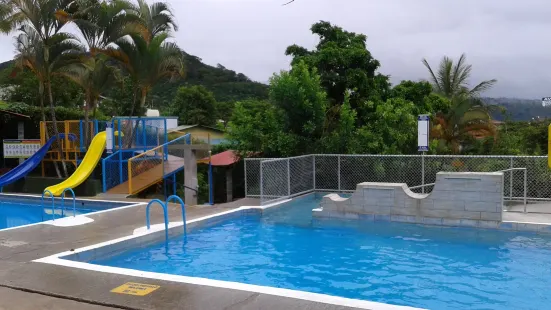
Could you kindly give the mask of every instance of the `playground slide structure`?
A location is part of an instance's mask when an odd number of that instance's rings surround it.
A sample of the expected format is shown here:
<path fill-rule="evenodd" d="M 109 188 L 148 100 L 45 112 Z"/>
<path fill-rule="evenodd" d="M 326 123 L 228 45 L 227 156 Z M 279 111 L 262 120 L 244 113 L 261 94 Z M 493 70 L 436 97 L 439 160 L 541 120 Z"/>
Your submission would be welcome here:
<path fill-rule="evenodd" d="M 51 192 L 55 196 L 60 196 L 65 188 L 74 188 L 83 183 L 92 173 L 101 158 L 106 146 L 106 132 L 100 132 L 94 137 L 86 154 L 74 173 L 71 176 L 61 183 L 49 187 L 44 190 Z"/>
<path fill-rule="evenodd" d="M 0 177 L 0 187 L 2 187 L 11 184 L 24 177 L 38 166 L 47 153 L 51 146 L 58 138 L 57 136 L 53 136 L 34 154 L 26 160 L 21 164 L 6 173 Z M 68 134 L 68 139 L 72 141 L 76 140 L 76 136 L 72 134 Z M 64 139 L 66 134 L 59 134 L 59 139 Z"/>

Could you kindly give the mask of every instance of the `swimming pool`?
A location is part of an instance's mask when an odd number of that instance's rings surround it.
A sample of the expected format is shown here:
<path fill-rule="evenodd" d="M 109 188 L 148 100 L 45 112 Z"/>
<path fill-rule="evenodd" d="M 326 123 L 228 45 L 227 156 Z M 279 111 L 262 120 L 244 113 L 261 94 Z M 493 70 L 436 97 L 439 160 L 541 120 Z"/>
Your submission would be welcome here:
<path fill-rule="evenodd" d="M 320 196 L 308 196 L 269 211 L 262 216 L 252 213 L 225 220 L 212 226 L 197 227 L 186 237 L 173 237 L 168 244 L 162 242 L 141 248 L 136 248 L 108 258 L 93 260 L 89 263 L 146 271 L 237 282 L 326 294 L 343 297 L 433 309 L 546 309 L 550 301 L 548 290 L 551 284 L 551 237 L 524 233 L 462 228 L 432 227 L 401 223 L 324 220 L 313 220 L 310 211 L 318 205 Z"/>
<path fill-rule="evenodd" d="M 40 197 L 8 195 L 0 195 L 0 230 L 3 229 L 16 227 L 33 224 L 69 216 L 73 216 L 73 210 L 72 199 L 66 199 L 65 204 L 65 210 L 61 209 L 62 204 L 60 199 L 56 199 L 54 211 L 52 213 L 52 203 L 51 199 L 45 199 L 43 208 Z M 102 201 L 76 200 L 76 215 L 85 214 L 130 205 L 126 203 L 108 202 Z"/>

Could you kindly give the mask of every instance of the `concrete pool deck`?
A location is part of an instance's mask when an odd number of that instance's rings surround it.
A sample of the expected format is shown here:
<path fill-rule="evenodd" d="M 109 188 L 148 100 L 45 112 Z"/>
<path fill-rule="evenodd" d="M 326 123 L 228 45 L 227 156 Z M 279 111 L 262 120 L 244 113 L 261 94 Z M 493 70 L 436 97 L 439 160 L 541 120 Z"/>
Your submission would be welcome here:
<path fill-rule="evenodd" d="M 90 215 L 94 222 L 82 226 L 62 227 L 41 224 L 10 230 L 0 231 L 0 309 L 69 309 L 73 310 L 118 309 L 291 309 L 356 309 L 356 308 L 241 290 L 167 281 L 112 273 L 108 273 L 35 262 L 33 260 L 131 235 L 135 229 L 145 226 L 145 205 Z M 228 204 L 213 206 L 196 206 L 187 208 L 187 219 L 191 220 L 206 216 L 237 209 L 242 206 L 255 206 L 260 203 L 255 199 L 244 199 Z M 160 286 L 159 289 L 146 296 L 136 296 L 111 293 L 111 290 L 128 282 L 133 282 Z M 551 223 L 551 214 L 528 214 L 512 212 L 504 212 L 504 221 L 540 223 Z M 181 221 L 180 205 L 169 204 L 169 216 L 171 221 Z M 156 224 L 162 222 L 162 209 L 154 205 L 151 209 L 151 223 Z M 125 199 L 124 202 L 149 202 L 149 200 Z M 7 301 L 3 296 L 11 298 Z"/>
<path fill-rule="evenodd" d="M 0 309 L 46 309 L 152 309 L 312 309 L 341 310 L 354 308 L 246 291 L 166 281 L 79 269 L 35 262 L 33 260 L 63 252 L 131 235 L 135 229 L 145 225 L 145 205 L 90 215 L 94 222 L 85 225 L 69 227 L 60 227 L 41 224 L 10 230 L 0 231 L 0 296 L 8 293 L 12 299 L 9 303 L 0 302 Z M 244 199 L 232 203 L 216 206 L 199 206 L 186 208 L 188 220 L 239 208 L 243 206 L 254 206 L 259 204 L 257 199 Z M 111 290 L 128 282 L 135 282 L 153 285 L 160 285 L 159 289 L 146 296 L 138 296 L 110 293 Z M 181 220 L 180 205 L 169 204 L 169 217 L 172 222 Z M 162 222 L 162 208 L 151 207 L 151 224 Z M 125 201 L 140 202 L 134 199 Z M 12 289 L 18 292 L 9 294 Z"/>

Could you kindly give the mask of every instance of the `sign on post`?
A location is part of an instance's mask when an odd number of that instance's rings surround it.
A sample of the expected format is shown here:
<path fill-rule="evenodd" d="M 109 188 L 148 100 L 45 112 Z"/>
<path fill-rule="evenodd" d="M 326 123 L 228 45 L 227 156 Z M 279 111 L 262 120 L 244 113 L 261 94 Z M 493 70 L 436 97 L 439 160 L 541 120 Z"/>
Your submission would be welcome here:
<path fill-rule="evenodd" d="M 113 130 L 112 126 L 110 122 L 107 123 L 106 132 L 106 148 L 108 153 L 112 153 L 113 151 Z"/>
<path fill-rule="evenodd" d="M 551 97 L 543 97 L 542 100 L 542 106 L 545 107 L 550 106 L 551 104 Z"/>
<path fill-rule="evenodd" d="M 4 158 L 28 158 L 35 154 L 39 150 L 41 146 L 41 141 L 38 139 L 3 139 L 3 150 Z"/>
<path fill-rule="evenodd" d="M 425 152 L 429 151 L 429 115 L 419 115 L 418 118 L 418 151 L 421 152 Z"/>

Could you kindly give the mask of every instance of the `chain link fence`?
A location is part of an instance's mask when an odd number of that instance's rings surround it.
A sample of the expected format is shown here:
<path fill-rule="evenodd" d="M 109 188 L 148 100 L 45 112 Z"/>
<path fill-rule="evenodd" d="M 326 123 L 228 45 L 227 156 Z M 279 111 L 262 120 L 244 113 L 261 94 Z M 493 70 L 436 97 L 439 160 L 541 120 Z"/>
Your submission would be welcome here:
<path fill-rule="evenodd" d="M 432 191 L 432 186 L 423 186 L 435 182 L 436 174 L 441 171 L 452 172 L 493 172 L 516 168 L 527 168 L 527 196 L 529 200 L 551 200 L 551 171 L 548 167 L 546 156 L 474 156 L 432 155 L 307 155 L 307 156 L 279 159 L 253 158 L 245 160 L 245 191 L 247 197 L 259 197 L 263 204 L 279 199 L 290 197 L 294 195 L 315 191 L 326 192 L 353 192 L 359 182 L 405 183 L 415 191 L 428 193 Z M 524 176 L 522 171 L 506 171 L 504 175 L 504 198 L 511 200 L 522 200 L 524 196 Z"/>

